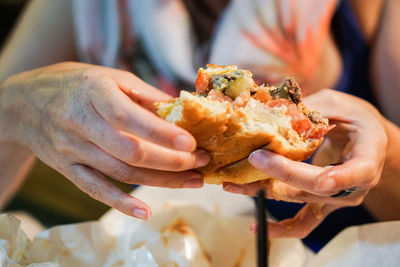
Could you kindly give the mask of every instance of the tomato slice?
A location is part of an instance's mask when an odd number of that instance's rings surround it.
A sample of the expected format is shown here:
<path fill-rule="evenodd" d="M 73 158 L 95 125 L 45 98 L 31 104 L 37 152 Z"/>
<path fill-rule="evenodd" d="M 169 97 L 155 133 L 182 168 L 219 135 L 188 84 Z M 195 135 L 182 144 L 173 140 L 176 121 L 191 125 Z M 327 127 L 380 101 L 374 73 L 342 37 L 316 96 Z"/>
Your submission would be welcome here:
<path fill-rule="evenodd" d="M 292 103 L 289 100 L 281 98 L 282 99 L 277 99 L 268 101 L 267 104 L 270 107 L 279 107 L 283 105 L 288 106 Z"/>
<path fill-rule="evenodd" d="M 335 125 L 327 126 L 329 125 L 319 124 L 313 128 L 308 137 L 318 139 L 326 135 L 329 131 L 335 127 Z"/>
<path fill-rule="evenodd" d="M 199 94 L 206 94 L 210 82 L 210 78 L 206 73 L 204 70 L 200 69 L 198 72 L 198 75 L 196 79 L 195 84 L 196 92 Z"/>
<path fill-rule="evenodd" d="M 291 118 L 291 125 L 293 129 L 294 130 L 301 135 L 302 134 L 304 134 L 310 130 L 313 126 L 312 122 L 301 112 L 298 110 L 297 105 L 293 103 L 286 99 L 275 99 L 277 100 L 272 100 L 267 102 L 268 107 L 278 107 L 284 105 L 288 108 L 287 109 L 286 115 L 290 116 Z M 316 136 L 318 135 L 316 132 Z"/>
<path fill-rule="evenodd" d="M 263 90 L 259 90 L 254 94 L 253 98 L 257 100 L 262 103 L 267 103 L 267 102 L 272 100 L 272 98 L 268 91 Z"/>
<path fill-rule="evenodd" d="M 292 120 L 291 121 L 292 127 L 297 133 L 302 134 L 303 134 L 310 130 L 313 126 L 312 122 L 301 112 L 298 109 L 296 104 L 289 104 L 288 109 L 288 115 L 291 116 Z"/>

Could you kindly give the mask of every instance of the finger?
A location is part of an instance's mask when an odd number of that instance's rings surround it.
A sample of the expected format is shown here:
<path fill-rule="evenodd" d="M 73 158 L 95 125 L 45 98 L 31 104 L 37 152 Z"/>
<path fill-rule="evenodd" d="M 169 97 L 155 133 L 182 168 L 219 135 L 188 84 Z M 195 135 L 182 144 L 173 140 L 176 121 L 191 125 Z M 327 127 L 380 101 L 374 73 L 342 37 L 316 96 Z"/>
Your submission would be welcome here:
<path fill-rule="evenodd" d="M 346 157 L 344 163 L 335 166 L 327 170 L 319 175 L 317 189 L 319 191 L 340 191 L 340 189 L 344 189 L 356 186 L 359 189 L 367 190 L 376 185 L 384 164 L 385 155 L 385 149 L 386 145 L 382 143 L 380 134 L 371 129 L 362 127 L 358 127 L 349 132 L 349 136 L 350 138 L 343 151 L 343 153 Z"/>
<path fill-rule="evenodd" d="M 88 120 L 82 130 L 86 138 L 111 155 L 129 165 L 146 168 L 170 171 L 178 171 L 187 170 L 204 166 L 209 162 L 209 155 L 205 151 L 199 150 L 192 152 L 188 152 L 173 150 L 148 142 L 135 136 L 129 135 L 117 130 L 106 121 L 98 115 L 93 118 Z"/>
<path fill-rule="evenodd" d="M 112 69 L 111 73 L 120 89 L 133 100 L 133 101 L 149 110 L 154 111 L 152 105 L 154 102 L 170 100 L 172 97 L 143 81 L 130 72 Z"/>
<path fill-rule="evenodd" d="M 66 174 L 76 186 L 93 198 L 128 215 L 141 219 L 146 220 L 151 216 L 151 209 L 143 202 L 123 192 L 102 176 L 102 174 L 95 170 L 85 166 L 77 164 L 71 165 Z"/>
<path fill-rule="evenodd" d="M 184 151 L 193 151 L 196 147 L 196 142 L 192 135 L 185 130 L 174 125 L 158 117 L 154 114 L 143 108 L 139 105 L 131 101 L 127 95 L 123 93 L 113 81 L 107 78 L 102 78 L 99 90 L 92 90 L 91 99 L 94 109 L 107 121 L 119 129 L 134 135 L 136 135 L 154 143 L 171 148 Z"/>
<path fill-rule="evenodd" d="M 371 125 L 363 125 L 361 124 L 348 132 L 349 136 L 349 140 L 344 149 L 343 154 L 346 155 L 345 162 L 330 169 L 322 173 L 318 179 L 319 183 L 316 190 L 329 190 L 333 188 L 338 191 L 341 187 L 343 189 L 356 186 L 357 188 L 367 190 L 375 186 L 380 176 L 384 164 L 387 141 L 384 133 L 380 132 L 380 127 Z"/>
<path fill-rule="evenodd" d="M 280 201 L 292 202 L 299 203 L 322 203 L 339 205 L 354 206 L 360 205 L 367 192 L 368 191 L 358 190 L 345 197 L 339 198 L 328 197 L 312 194 L 302 190 L 296 188 L 274 179 L 270 179 L 267 181 L 260 181 L 247 184 L 240 185 L 229 183 L 223 183 L 223 189 L 228 192 L 232 193 L 243 194 L 250 196 L 256 196 L 258 191 L 262 188 L 266 193 L 266 197 L 270 199 L 274 199 Z"/>
<path fill-rule="evenodd" d="M 351 159 L 340 165 L 337 165 L 328 169 L 301 162 L 293 161 L 275 153 L 265 150 L 259 150 L 252 153 L 249 160 L 252 165 L 261 171 L 274 178 L 292 186 L 310 193 L 323 196 L 330 196 L 344 189 L 355 186 L 362 190 L 366 190 L 371 188 L 371 184 L 377 175 L 375 163 L 364 157 L 359 157 Z"/>
<path fill-rule="evenodd" d="M 344 164 L 337 165 L 328 169 L 322 173 L 317 177 L 318 184 L 316 185 L 315 192 L 320 192 L 318 193 L 324 195 L 329 194 L 353 187 L 357 187 L 357 191 L 368 190 L 374 186 L 375 186 L 378 180 L 377 178 L 379 177 L 378 172 L 381 172 L 382 167 L 376 166 L 376 162 L 372 160 L 365 157 L 356 157 L 358 158 L 353 158 L 343 163 Z"/>
<path fill-rule="evenodd" d="M 304 202 L 301 200 L 297 200 L 289 195 L 290 189 L 295 188 L 281 182 L 272 178 L 266 180 L 254 182 L 246 184 L 237 184 L 226 182 L 223 183 L 223 190 L 231 193 L 248 195 L 249 196 L 256 196 L 259 190 L 263 189 L 266 194 L 266 197 L 270 199 L 280 200 L 292 202 Z M 305 192 L 300 190 L 298 191 Z"/>
<path fill-rule="evenodd" d="M 354 100 L 352 96 L 330 89 L 323 89 L 316 93 L 303 98 L 303 102 L 309 109 L 318 110 L 323 116 L 327 118 L 345 122 L 351 122 L 356 121 L 358 117 L 364 115 L 358 113 L 359 109 L 352 109 L 353 113 L 349 113 L 348 110 L 342 108 L 344 103 L 349 101 L 354 104 Z M 357 103 L 360 104 L 360 99 L 356 99 Z"/>
<path fill-rule="evenodd" d="M 128 165 L 113 157 L 95 145 L 94 144 L 86 143 L 85 145 L 81 145 L 83 153 L 80 154 L 80 161 L 86 165 L 98 170 L 112 178 L 124 183 L 163 187 L 174 188 L 198 188 L 203 186 L 203 177 L 201 174 L 194 171 L 173 172 L 153 170 L 144 168 L 134 167 Z"/>
<path fill-rule="evenodd" d="M 269 176 L 282 182 L 308 192 L 317 193 L 315 189 L 318 184 L 317 176 L 326 170 L 324 168 L 301 162 L 293 161 L 287 158 L 272 152 L 262 149 L 252 152 L 249 158 L 249 161 L 253 166 Z"/>
<path fill-rule="evenodd" d="M 309 203 L 304 206 L 296 215 L 294 218 L 287 219 L 276 223 L 274 222 L 269 222 L 268 225 L 269 236 L 272 238 L 305 238 L 309 234 L 324 220 L 326 216 L 335 210 L 341 207 L 341 206 L 329 204 L 322 204 Z"/>
<path fill-rule="evenodd" d="M 375 126 L 379 128 L 383 127 L 375 118 L 380 116 L 379 112 L 368 102 L 364 100 L 349 94 L 330 89 L 322 89 L 316 93 L 309 95 L 303 99 L 304 104 L 310 109 L 318 110 L 322 115 L 330 120 L 335 120 L 345 122 L 350 122 L 354 124 Z M 365 119 L 369 117 L 371 120 Z"/>

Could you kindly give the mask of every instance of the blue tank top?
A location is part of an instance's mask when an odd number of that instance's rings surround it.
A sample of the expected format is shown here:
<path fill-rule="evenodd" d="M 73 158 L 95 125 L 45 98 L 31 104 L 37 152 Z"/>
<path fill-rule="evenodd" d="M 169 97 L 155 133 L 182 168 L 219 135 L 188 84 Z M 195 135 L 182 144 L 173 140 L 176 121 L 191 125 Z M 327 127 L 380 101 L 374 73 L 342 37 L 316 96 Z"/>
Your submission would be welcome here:
<path fill-rule="evenodd" d="M 334 16 L 333 16 L 331 28 L 333 32 L 335 40 L 341 54 L 343 66 L 341 75 L 335 86 L 336 90 L 354 95 L 364 99 L 375 105 L 376 103 L 370 82 L 369 68 L 370 54 L 370 50 L 359 27 L 348 0 L 342 0 Z"/>
<path fill-rule="evenodd" d="M 333 18 L 331 28 L 341 55 L 343 67 L 341 75 L 335 86 L 336 90 L 354 95 L 364 99 L 375 105 L 376 105 L 369 78 L 369 61 L 370 49 L 363 36 L 348 0 L 342 0 L 337 8 Z M 326 243 L 342 230 L 348 226 L 374 222 L 373 218 L 362 206 L 356 207 L 343 208 L 332 213 L 306 238 L 303 241 L 306 245 L 316 252 L 322 248 Z M 303 205 L 299 204 L 287 203 L 280 201 L 268 200 L 267 203 L 269 212 L 279 220 L 293 217 Z"/>

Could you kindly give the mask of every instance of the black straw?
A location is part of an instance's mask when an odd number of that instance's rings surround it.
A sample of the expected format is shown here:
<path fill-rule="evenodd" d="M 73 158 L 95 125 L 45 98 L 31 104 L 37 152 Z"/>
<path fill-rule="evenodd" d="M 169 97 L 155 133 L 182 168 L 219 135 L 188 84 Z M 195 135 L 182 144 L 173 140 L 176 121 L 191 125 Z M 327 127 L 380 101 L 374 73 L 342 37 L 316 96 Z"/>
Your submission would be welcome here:
<path fill-rule="evenodd" d="M 262 188 L 257 194 L 257 199 L 256 203 L 257 211 L 257 255 L 258 267 L 268 267 L 268 255 L 267 257 L 268 249 L 268 241 L 267 222 L 266 209 L 265 194 Z"/>

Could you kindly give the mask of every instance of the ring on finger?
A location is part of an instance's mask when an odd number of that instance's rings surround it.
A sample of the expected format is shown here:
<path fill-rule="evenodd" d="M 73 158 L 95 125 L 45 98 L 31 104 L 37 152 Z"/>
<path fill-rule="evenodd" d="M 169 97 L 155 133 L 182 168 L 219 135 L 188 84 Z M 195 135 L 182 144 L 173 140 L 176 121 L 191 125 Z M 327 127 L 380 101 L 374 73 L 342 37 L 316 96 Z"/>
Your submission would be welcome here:
<path fill-rule="evenodd" d="M 336 198 L 345 197 L 356 191 L 357 191 L 357 187 L 351 187 L 346 189 L 345 189 L 336 194 L 335 194 L 329 197 Z"/>

